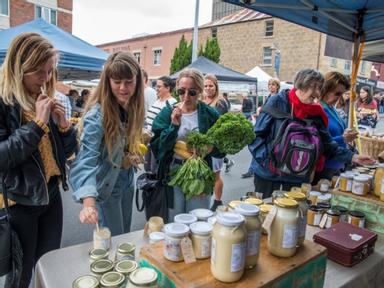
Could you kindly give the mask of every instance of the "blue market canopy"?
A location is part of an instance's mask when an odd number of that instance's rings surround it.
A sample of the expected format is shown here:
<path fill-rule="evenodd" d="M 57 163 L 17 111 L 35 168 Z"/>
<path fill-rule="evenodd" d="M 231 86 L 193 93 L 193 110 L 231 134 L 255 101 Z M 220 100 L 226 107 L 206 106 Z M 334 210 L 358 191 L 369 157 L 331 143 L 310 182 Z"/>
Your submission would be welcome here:
<path fill-rule="evenodd" d="M 214 62 L 200 55 L 196 60 L 185 68 L 193 68 L 197 69 L 203 73 L 204 75 L 209 74 L 214 74 L 220 82 L 221 81 L 236 82 L 257 83 L 257 78 L 246 76 L 248 75 L 233 70 L 221 65 Z M 179 71 L 169 76 L 173 79 L 177 78 L 181 71 Z"/>
<path fill-rule="evenodd" d="M 25 32 L 34 32 L 38 33 L 49 40 L 56 49 L 60 51 L 60 56 L 58 68 L 60 80 L 75 79 L 94 79 L 98 77 L 105 61 L 108 56 L 104 51 L 78 38 L 54 25 L 48 23 L 42 19 L 38 19 L 15 27 L 0 31 L 0 64 L 4 61 L 5 55 L 12 40 L 18 35 Z"/>

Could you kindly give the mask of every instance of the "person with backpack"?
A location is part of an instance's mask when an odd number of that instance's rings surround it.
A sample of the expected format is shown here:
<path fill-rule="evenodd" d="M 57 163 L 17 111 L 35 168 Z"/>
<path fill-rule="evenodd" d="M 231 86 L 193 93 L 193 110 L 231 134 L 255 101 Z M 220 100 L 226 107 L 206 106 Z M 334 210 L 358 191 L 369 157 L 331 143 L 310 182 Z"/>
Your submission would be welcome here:
<path fill-rule="evenodd" d="M 263 191 L 263 198 L 269 198 L 274 190 L 289 190 L 294 186 L 299 186 L 303 183 L 311 183 L 315 172 L 323 171 L 326 158 L 345 163 L 370 164 L 375 161 L 369 157 L 355 154 L 349 149 L 340 146 L 332 138 L 327 129 L 328 125 L 328 118 L 321 105 L 314 101 L 320 97 L 320 91 L 324 81 L 323 75 L 318 71 L 311 69 L 302 69 L 296 75 L 294 81 L 294 88 L 290 90 L 284 90 L 270 98 L 263 107 L 254 127 L 256 135 L 254 142 L 249 145 L 249 150 L 254 158 L 253 165 L 255 191 Z"/>

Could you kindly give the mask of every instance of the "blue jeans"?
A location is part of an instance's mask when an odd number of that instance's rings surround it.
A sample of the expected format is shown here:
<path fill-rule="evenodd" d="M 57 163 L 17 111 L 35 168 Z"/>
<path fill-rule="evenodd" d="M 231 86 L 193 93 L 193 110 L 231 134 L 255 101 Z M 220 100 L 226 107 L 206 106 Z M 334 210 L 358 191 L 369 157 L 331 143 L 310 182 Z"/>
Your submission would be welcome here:
<path fill-rule="evenodd" d="M 382 114 L 384 113 L 384 105 L 380 105 L 379 107 L 379 111 L 381 115 Z"/>
<path fill-rule="evenodd" d="M 134 169 L 131 168 L 127 170 L 121 170 L 112 191 L 111 196 L 103 202 L 97 204 L 99 216 L 99 225 L 110 229 L 112 236 L 130 232 L 132 212 L 132 206 L 134 194 Z"/>

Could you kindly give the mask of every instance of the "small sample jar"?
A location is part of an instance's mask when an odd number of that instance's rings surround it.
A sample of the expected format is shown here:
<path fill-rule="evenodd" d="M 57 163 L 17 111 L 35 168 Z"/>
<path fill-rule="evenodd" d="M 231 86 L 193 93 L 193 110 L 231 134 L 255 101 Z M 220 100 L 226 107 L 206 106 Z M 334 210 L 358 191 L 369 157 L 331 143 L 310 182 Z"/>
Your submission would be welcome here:
<path fill-rule="evenodd" d="M 317 203 L 317 197 L 323 194 L 319 193 L 321 192 L 315 191 L 311 191 L 309 192 L 309 196 L 308 198 L 310 201 L 312 205 L 316 205 Z"/>
<path fill-rule="evenodd" d="M 282 198 L 275 200 L 274 206 L 277 211 L 273 221 L 272 222 L 268 236 L 268 251 L 272 254 L 276 256 L 283 257 L 289 257 L 293 256 L 296 252 L 297 248 L 298 232 L 298 223 L 299 219 L 298 212 L 298 204 L 296 200 L 285 198 Z"/>
<path fill-rule="evenodd" d="M 199 221 L 190 225 L 192 243 L 195 256 L 198 259 L 202 259 L 209 258 L 211 255 L 211 234 L 213 227 L 210 223 L 205 222 L 201 221 Z"/>
<path fill-rule="evenodd" d="M 262 225 L 269 212 L 270 212 L 273 207 L 273 205 L 267 204 L 262 204 L 264 205 L 260 205 L 260 210 L 259 217 L 261 224 Z M 262 226 L 262 234 L 263 234 L 267 235 L 268 233 Z"/>
<path fill-rule="evenodd" d="M 91 265 L 94 261 L 95 261 L 103 259 L 108 259 L 109 253 L 107 250 L 103 249 L 92 249 L 89 253 L 89 261 Z"/>
<path fill-rule="evenodd" d="M 179 214 L 174 217 L 174 221 L 175 223 L 179 223 L 184 224 L 189 226 L 191 224 L 198 221 L 197 217 L 195 215 L 191 214 L 183 213 L 185 214 Z"/>
<path fill-rule="evenodd" d="M 335 209 L 330 209 L 326 211 L 327 217 L 325 225 L 325 228 L 329 228 L 333 225 L 339 222 L 340 216 L 341 215 L 340 211 L 339 211 Z"/>
<path fill-rule="evenodd" d="M 77 278 L 73 281 L 72 288 L 98 288 L 99 286 L 99 281 L 95 276 L 89 275 L 85 275 Z"/>
<path fill-rule="evenodd" d="M 113 270 L 114 266 L 113 262 L 111 260 L 107 259 L 102 259 L 96 261 L 91 264 L 90 269 L 93 275 L 100 279 L 102 275 Z"/>
<path fill-rule="evenodd" d="M 170 223 L 165 225 L 164 230 L 165 234 L 164 247 L 164 257 L 169 260 L 176 262 L 183 261 L 183 257 L 181 249 L 181 242 L 182 238 L 187 237 L 190 230 L 188 226 L 184 224 L 178 223 Z"/>
<path fill-rule="evenodd" d="M 241 215 L 236 213 L 228 212 L 217 215 L 217 221 L 213 228 L 212 235 L 211 267 L 212 275 L 218 280 L 224 282 L 234 282 L 240 279 L 244 272 L 245 265 L 246 243 L 247 233 L 244 226 L 245 218 Z"/>
<path fill-rule="evenodd" d="M 307 183 L 302 183 L 301 188 L 301 192 L 304 193 L 307 197 L 312 188 L 311 184 Z"/>
<path fill-rule="evenodd" d="M 235 211 L 245 217 L 245 226 L 247 233 L 246 253 L 245 264 L 245 269 L 250 269 L 256 266 L 259 256 L 260 247 L 261 231 L 261 224 L 259 218 L 260 207 L 250 204 L 244 203 L 236 206 Z"/>
<path fill-rule="evenodd" d="M 356 195 L 359 195 L 364 196 L 368 194 L 369 187 L 369 183 L 370 179 L 364 175 L 354 176 L 352 187 L 352 193 Z"/>
<path fill-rule="evenodd" d="M 129 275 L 129 280 L 127 285 L 126 288 L 157 288 L 157 272 L 154 270 L 150 268 L 138 268 Z"/>
<path fill-rule="evenodd" d="M 375 196 L 380 197 L 380 194 L 382 190 L 382 180 L 384 177 L 384 163 L 381 163 L 376 169 L 376 170 L 374 174 L 374 195 L 377 195 Z"/>
<path fill-rule="evenodd" d="M 213 212 L 211 210 L 202 208 L 198 208 L 191 211 L 189 213 L 196 216 L 198 221 L 207 221 L 208 218 L 212 216 L 213 216 Z"/>
<path fill-rule="evenodd" d="M 348 222 L 347 216 L 348 214 L 348 209 L 342 206 L 339 206 L 335 205 L 337 206 L 332 206 L 332 209 L 335 210 L 339 211 L 340 213 L 339 222 Z"/>
<path fill-rule="evenodd" d="M 117 272 L 121 273 L 126 276 L 127 276 L 139 267 L 136 261 L 128 260 L 123 260 L 118 262 L 117 262 L 114 269 Z"/>
<path fill-rule="evenodd" d="M 118 245 L 117 250 L 115 256 L 115 261 L 128 260 L 135 260 L 135 244 L 128 242 L 124 243 L 122 243 Z"/>
<path fill-rule="evenodd" d="M 365 215 L 363 212 L 357 211 L 349 211 L 348 216 L 348 223 L 352 224 L 353 225 L 357 226 L 361 228 L 364 228 L 365 226 Z"/>
<path fill-rule="evenodd" d="M 331 187 L 331 182 L 329 180 L 325 179 L 320 179 L 318 183 L 320 191 L 323 192 L 328 192 L 330 187 Z"/>
<path fill-rule="evenodd" d="M 162 230 L 164 226 L 164 221 L 162 217 L 156 216 L 152 216 L 154 217 L 150 217 L 148 221 L 148 234 L 149 234 L 153 232 L 158 232 L 162 231 Z"/>
<path fill-rule="evenodd" d="M 123 284 L 125 284 L 125 276 L 121 273 L 115 271 L 109 272 L 108 272 L 101 276 L 100 283 L 103 288 L 123 288 Z"/>
<path fill-rule="evenodd" d="M 99 229 L 95 228 L 93 232 L 93 245 L 94 249 L 102 249 L 109 250 L 111 246 L 111 233 L 108 227 L 100 227 Z"/>
<path fill-rule="evenodd" d="M 323 214 L 322 209 L 317 206 L 318 205 L 311 205 L 308 207 L 307 216 L 307 224 L 313 226 L 318 226 L 321 220 Z"/>
<path fill-rule="evenodd" d="M 237 205 L 238 205 L 244 202 L 240 201 L 241 200 L 232 200 L 228 205 L 228 211 L 233 211 Z"/>
<path fill-rule="evenodd" d="M 263 201 L 261 199 L 255 198 L 249 197 L 251 198 L 247 198 L 244 202 L 245 203 L 253 205 L 259 206 L 263 204 Z"/>
<path fill-rule="evenodd" d="M 316 204 L 318 205 L 323 203 L 330 204 L 331 198 L 332 198 L 332 194 L 328 193 L 320 195 L 317 198 Z"/>
<path fill-rule="evenodd" d="M 304 194 L 300 192 L 289 192 L 284 194 L 285 197 L 291 199 L 296 200 L 299 205 L 298 210 L 299 208 L 299 213 L 298 234 L 298 241 L 297 245 L 300 246 L 302 245 L 305 239 L 306 228 L 307 224 L 307 209 L 308 211 L 306 200 L 307 200 L 305 194 Z"/>
<path fill-rule="evenodd" d="M 166 235 L 162 232 L 153 232 L 149 234 L 149 240 L 150 244 L 152 244 L 160 242 L 164 240 L 165 236 Z"/>
<path fill-rule="evenodd" d="M 347 173 L 342 173 L 340 174 L 339 187 L 340 191 L 347 192 L 351 192 L 352 190 L 353 179 L 354 177 L 354 173 L 349 173 L 345 172 Z"/>

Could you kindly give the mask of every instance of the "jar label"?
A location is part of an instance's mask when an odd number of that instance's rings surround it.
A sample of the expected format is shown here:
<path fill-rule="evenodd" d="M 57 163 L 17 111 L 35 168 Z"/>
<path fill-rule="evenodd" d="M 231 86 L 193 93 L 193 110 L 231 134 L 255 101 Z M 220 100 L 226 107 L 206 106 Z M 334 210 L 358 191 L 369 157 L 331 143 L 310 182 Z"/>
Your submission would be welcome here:
<path fill-rule="evenodd" d="M 275 206 L 271 208 L 271 210 L 267 215 L 262 225 L 262 229 L 263 228 L 267 231 L 268 235 L 270 231 L 270 228 L 275 217 L 277 213 L 277 210 Z"/>
<path fill-rule="evenodd" d="M 211 255 L 211 264 L 214 265 L 215 265 L 216 261 L 216 241 L 212 236 Z"/>
<path fill-rule="evenodd" d="M 182 238 L 181 242 L 180 242 L 182 254 L 183 254 L 184 262 L 187 264 L 191 263 L 196 262 L 196 260 L 194 252 L 192 245 L 192 241 L 188 238 L 190 237 L 186 237 Z"/>
<path fill-rule="evenodd" d="M 209 257 L 211 254 L 211 237 L 206 238 L 208 239 L 202 239 L 201 242 L 201 249 L 200 254 L 201 252 L 201 257 Z"/>
<path fill-rule="evenodd" d="M 360 228 L 364 228 L 365 226 L 365 219 L 360 219 L 358 227 L 359 226 Z"/>
<path fill-rule="evenodd" d="M 167 258 L 174 261 L 178 261 L 182 260 L 182 256 L 180 244 L 180 240 L 174 239 L 173 239 L 166 237 L 165 240 L 164 253 L 166 258 Z"/>
<path fill-rule="evenodd" d="M 259 229 L 258 231 L 248 232 L 247 241 L 247 250 L 246 255 L 248 256 L 257 255 L 259 252 L 260 242 L 261 232 Z"/>
<path fill-rule="evenodd" d="M 380 193 L 384 194 L 384 177 L 381 182 Z"/>
<path fill-rule="evenodd" d="M 347 189 L 345 190 L 349 191 L 352 191 L 352 188 L 353 180 L 347 180 Z"/>
<path fill-rule="evenodd" d="M 242 270 L 245 266 L 245 258 L 246 248 L 246 244 L 245 242 L 241 242 L 243 243 L 232 244 L 231 267 L 231 272 L 237 272 Z"/>
<path fill-rule="evenodd" d="M 318 226 L 320 223 L 322 215 L 321 213 L 316 213 L 314 217 L 314 221 L 313 224 L 314 226 Z"/>
<path fill-rule="evenodd" d="M 306 231 L 307 219 L 307 214 L 303 214 L 302 217 L 299 218 L 299 237 L 305 236 Z"/>
<path fill-rule="evenodd" d="M 365 184 L 361 183 L 354 182 L 353 184 L 352 191 L 354 194 L 363 195 L 364 193 L 364 185 Z"/>
<path fill-rule="evenodd" d="M 283 237 L 282 246 L 284 248 L 293 248 L 297 245 L 298 233 L 298 226 L 295 224 L 285 224 L 284 227 L 284 233 Z"/>

